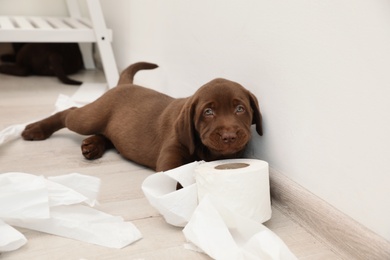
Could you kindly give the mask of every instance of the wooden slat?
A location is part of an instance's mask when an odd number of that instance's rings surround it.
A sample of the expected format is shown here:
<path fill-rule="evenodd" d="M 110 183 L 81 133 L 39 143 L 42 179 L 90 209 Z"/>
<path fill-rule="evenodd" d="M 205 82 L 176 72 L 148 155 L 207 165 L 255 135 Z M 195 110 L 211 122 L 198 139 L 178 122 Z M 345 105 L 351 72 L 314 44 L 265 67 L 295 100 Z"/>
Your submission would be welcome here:
<path fill-rule="evenodd" d="M 32 29 L 28 30 L 18 29 L 13 30 L 0 30 L 0 42 L 80 42 L 96 42 L 96 37 L 92 30 L 84 30 L 58 29 Z"/>
<path fill-rule="evenodd" d="M 34 24 L 37 29 L 55 29 L 42 17 L 30 17 L 30 21 Z"/>
<path fill-rule="evenodd" d="M 14 20 L 18 28 L 23 29 L 34 29 L 34 27 L 28 19 L 27 17 L 14 17 Z"/>
<path fill-rule="evenodd" d="M 0 30 L 7 29 L 14 29 L 15 27 L 9 17 L 4 16 L 0 16 Z"/>
<path fill-rule="evenodd" d="M 84 24 L 80 22 L 76 19 L 72 18 L 64 18 L 63 21 L 74 29 L 91 29 Z"/>
<path fill-rule="evenodd" d="M 90 20 L 86 18 L 78 18 L 79 21 L 84 24 L 90 28 L 93 28 L 93 26 Z"/>
<path fill-rule="evenodd" d="M 70 26 L 63 22 L 63 19 L 55 17 L 49 17 L 45 19 L 55 28 L 58 29 L 73 29 Z"/>

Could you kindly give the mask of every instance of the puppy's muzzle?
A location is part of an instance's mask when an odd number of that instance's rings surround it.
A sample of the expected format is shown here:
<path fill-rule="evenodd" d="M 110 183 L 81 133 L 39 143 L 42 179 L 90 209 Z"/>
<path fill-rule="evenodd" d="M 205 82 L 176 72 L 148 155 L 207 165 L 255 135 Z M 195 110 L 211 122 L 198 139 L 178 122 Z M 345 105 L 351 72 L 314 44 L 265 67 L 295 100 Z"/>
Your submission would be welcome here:
<path fill-rule="evenodd" d="M 221 135 L 221 139 L 225 144 L 234 143 L 237 139 L 237 133 L 235 132 L 226 132 Z"/>

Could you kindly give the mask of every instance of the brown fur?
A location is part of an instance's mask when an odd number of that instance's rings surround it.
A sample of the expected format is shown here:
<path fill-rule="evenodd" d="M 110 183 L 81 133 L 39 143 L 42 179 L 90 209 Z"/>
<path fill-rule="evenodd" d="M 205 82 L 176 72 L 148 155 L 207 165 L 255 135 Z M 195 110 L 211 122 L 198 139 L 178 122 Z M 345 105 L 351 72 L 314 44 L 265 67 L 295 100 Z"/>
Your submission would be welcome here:
<path fill-rule="evenodd" d="M 159 171 L 165 171 L 196 160 L 202 160 L 209 161 L 218 159 L 235 158 L 241 156 L 251 136 L 250 126 L 255 123 L 258 134 L 262 135 L 261 113 L 255 96 L 239 84 L 225 79 L 215 79 L 201 87 L 190 97 L 176 99 L 153 90 L 132 84 L 133 77 L 137 70 L 144 69 L 151 69 L 158 66 L 148 63 L 136 63 L 123 71 L 119 80 L 120 84 L 107 92 L 94 102 L 81 108 L 72 108 L 58 113 L 50 117 L 27 126 L 22 135 L 25 140 L 41 140 L 47 138 L 56 131 L 64 127 L 83 135 L 94 135 L 84 140 L 82 146 L 82 154 L 89 159 L 95 159 L 101 157 L 105 150 L 113 146 L 126 158 L 140 164 Z"/>
<path fill-rule="evenodd" d="M 75 73 L 84 68 L 81 52 L 77 43 L 14 43 L 13 46 L 15 53 L 14 55 L 4 55 L 1 57 L 2 61 L 14 63 L 12 64 L 4 64 L 0 65 L 0 73 L 17 76 L 39 75 L 48 76 L 56 76 L 59 80 L 65 84 L 76 85 L 80 85 L 82 82 L 71 79 L 66 75 Z"/>

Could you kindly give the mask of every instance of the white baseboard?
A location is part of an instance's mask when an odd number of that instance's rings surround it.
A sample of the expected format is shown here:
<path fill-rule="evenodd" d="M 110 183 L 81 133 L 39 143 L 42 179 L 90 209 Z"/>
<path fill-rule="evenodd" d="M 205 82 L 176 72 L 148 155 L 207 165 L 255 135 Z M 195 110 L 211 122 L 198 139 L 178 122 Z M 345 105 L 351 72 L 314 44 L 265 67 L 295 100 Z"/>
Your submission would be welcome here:
<path fill-rule="evenodd" d="M 390 242 L 370 230 L 308 191 L 296 183 L 274 170 L 270 168 L 270 179 L 271 193 L 273 205 L 291 218 L 305 228 L 317 238 L 327 245 L 344 259 L 381 260 L 390 259 Z"/>

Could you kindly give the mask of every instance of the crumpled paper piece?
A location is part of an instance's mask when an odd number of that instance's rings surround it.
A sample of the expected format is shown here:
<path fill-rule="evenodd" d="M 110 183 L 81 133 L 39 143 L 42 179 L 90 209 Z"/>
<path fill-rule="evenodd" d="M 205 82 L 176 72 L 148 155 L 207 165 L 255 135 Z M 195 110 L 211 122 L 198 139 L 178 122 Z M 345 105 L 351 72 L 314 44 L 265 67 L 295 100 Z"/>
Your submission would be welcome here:
<path fill-rule="evenodd" d="M 1 237 L 0 242 L 0 251 L 15 250 L 26 243 L 26 237 L 8 225 L 16 226 L 39 231 L 113 248 L 122 248 L 136 241 L 142 237 L 138 229 L 130 222 L 126 222 L 120 217 L 112 216 L 89 207 L 96 204 L 100 185 L 100 179 L 76 173 L 46 178 L 25 173 L 12 172 L 0 174 L 0 220 Z M 79 204 L 83 203 L 89 206 Z"/>
<path fill-rule="evenodd" d="M 183 232 L 187 240 L 193 244 L 185 244 L 186 249 L 202 251 L 215 259 L 227 260 L 256 259 L 288 260 L 296 258 L 281 239 L 260 223 L 269 219 L 270 215 L 270 203 L 266 201 L 261 202 L 264 207 L 263 211 L 257 209 L 259 201 L 253 201 L 253 212 L 264 212 L 257 221 L 253 220 L 253 216 L 260 216 L 257 214 L 253 215 L 248 208 L 244 211 L 233 208 L 240 203 L 226 203 L 226 198 L 220 198 L 216 192 L 205 192 L 208 182 L 216 179 L 210 175 L 209 181 L 205 177 L 206 184 L 196 183 L 196 173 L 198 168 L 218 163 L 245 162 L 251 162 L 250 160 L 240 159 L 215 161 L 210 163 L 202 162 L 195 162 L 164 172 L 157 173 L 146 178 L 142 186 L 144 192 L 151 205 L 155 207 L 169 224 L 177 226 L 185 226 Z M 268 163 L 261 173 L 252 172 L 260 177 L 257 181 L 266 182 L 256 185 L 249 185 L 253 192 L 259 186 L 265 197 L 269 198 Z M 183 189 L 176 191 L 176 182 L 181 182 Z M 236 177 L 229 179 L 229 174 L 226 174 L 228 179 L 224 180 L 234 182 Z M 199 205 L 198 204 L 199 190 L 201 194 Z M 253 182 L 251 177 L 246 181 Z M 199 189 L 199 185 L 207 185 Z M 217 181 L 210 186 L 217 185 Z M 239 199 L 240 194 L 235 193 Z M 266 171 L 267 175 L 261 176 Z M 224 186 L 219 187 L 222 191 Z"/>
<path fill-rule="evenodd" d="M 67 109 L 71 107 L 79 107 L 89 103 L 93 101 L 102 95 L 108 89 L 106 84 L 100 83 L 83 83 L 74 94 L 70 97 L 66 95 L 60 94 L 57 99 L 55 103 L 55 109 L 52 114 Z M 0 131 L 0 146 L 15 139 L 19 138 L 25 127 L 30 123 L 40 120 L 41 119 L 37 119 L 29 122 L 11 125 Z"/>

